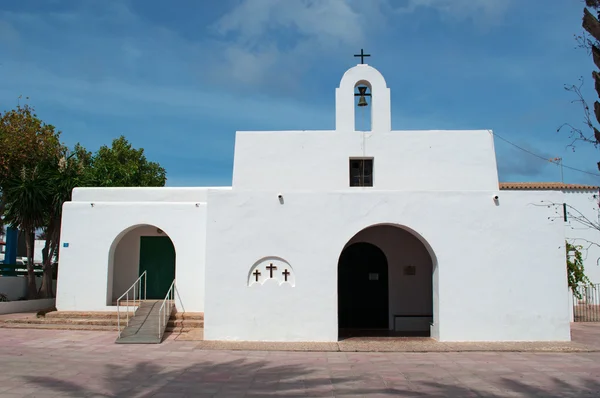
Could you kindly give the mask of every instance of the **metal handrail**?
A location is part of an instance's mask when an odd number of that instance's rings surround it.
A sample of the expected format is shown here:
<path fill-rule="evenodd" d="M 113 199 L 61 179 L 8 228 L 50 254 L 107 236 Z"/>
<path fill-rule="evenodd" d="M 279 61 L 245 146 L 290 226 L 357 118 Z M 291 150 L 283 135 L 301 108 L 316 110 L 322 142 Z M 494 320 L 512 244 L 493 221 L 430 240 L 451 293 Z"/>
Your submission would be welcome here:
<path fill-rule="evenodd" d="M 126 302 L 126 320 L 125 327 L 127 327 L 129 320 L 129 295 L 131 290 L 134 304 L 136 299 L 136 289 L 138 292 L 138 296 L 137 294 L 138 301 L 145 300 L 146 298 L 147 275 L 147 271 L 144 271 L 136 280 L 127 291 L 120 296 L 117 300 L 117 304 L 118 326 L 119 337 L 121 337 L 122 327 L 121 329 L 120 314 L 120 301 L 125 300 Z M 142 293 L 142 279 L 143 281 L 143 296 Z M 135 315 L 136 307 L 133 312 Z"/>
<path fill-rule="evenodd" d="M 175 281 L 174 279 L 171 285 L 159 310 L 158 335 L 159 340 L 161 340 L 163 336 L 166 325 L 171 315 L 173 304 L 174 306 L 174 295 L 176 287 L 175 286 Z M 169 310 L 167 313 L 167 306 L 166 308 L 167 301 L 171 302 L 169 306 Z"/>

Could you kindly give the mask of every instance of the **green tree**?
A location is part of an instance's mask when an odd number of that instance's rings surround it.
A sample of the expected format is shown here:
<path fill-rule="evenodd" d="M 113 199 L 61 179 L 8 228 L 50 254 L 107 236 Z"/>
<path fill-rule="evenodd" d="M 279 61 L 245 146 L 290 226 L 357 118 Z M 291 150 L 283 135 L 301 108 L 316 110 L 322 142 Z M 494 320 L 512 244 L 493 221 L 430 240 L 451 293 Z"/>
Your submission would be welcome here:
<path fill-rule="evenodd" d="M 71 200 L 73 188 L 89 186 L 114 187 L 164 186 L 167 172 L 158 163 L 147 161 L 143 149 L 136 149 L 122 136 L 114 140 L 111 147 L 102 146 L 94 155 L 78 143 L 71 152 L 59 142 L 60 133 L 52 126 L 41 121 L 30 106 L 24 105 L 0 115 L 0 189 L 0 217 L 0 221 L 17 228 L 25 233 L 28 263 L 28 298 L 36 298 L 39 294 L 45 298 L 53 297 L 52 285 L 54 270 L 54 260 L 59 254 L 63 202 Z M 43 251 L 43 276 L 41 288 L 37 292 L 33 264 L 35 233 L 41 230 L 45 243 Z"/>
<path fill-rule="evenodd" d="M 157 187 L 164 186 L 166 182 L 166 170 L 157 163 L 148 161 L 144 154 L 144 149 L 134 149 L 124 136 L 122 136 L 112 141 L 112 147 L 102 146 L 91 158 L 88 153 L 80 149 L 79 154 L 80 158 L 90 161 L 90 179 L 94 186 L 105 187 L 146 187 L 150 186 Z"/>
<path fill-rule="evenodd" d="M 0 115 L 0 224 L 6 224 L 20 229 L 25 232 L 28 262 L 28 297 L 33 298 L 37 296 L 33 266 L 33 254 L 36 229 L 42 227 L 47 214 L 43 208 L 46 202 L 45 195 L 48 195 L 48 187 L 45 172 L 47 165 L 54 163 L 60 156 L 64 149 L 60 142 L 60 132 L 55 131 L 54 126 L 45 123 L 37 117 L 33 108 L 27 105 L 19 106 Z"/>
<path fill-rule="evenodd" d="M 591 284 L 591 282 L 585 273 L 583 262 L 583 256 L 581 251 L 583 247 L 579 245 L 574 245 L 566 241 L 566 254 L 567 262 L 568 284 L 573 293 L 580 299 L 581 299 L 580 293 L 577 288 L 581 284 Z"/>
<path fill-rule="evenodd" d="M 60 240 L 60 234 L 62 218 L 62 210 L 64 202 L 71 200 L 72 191 L 75 187 L 90 186 L 89 176 L 86 170 L 86 160 L 81 158 L 81 151 L 85 150 L 78 144 L 74 152 L 67 153 L 54 164 L 50 165 L 45 175 L 47 179 L 47 183 L 49 187 L 49 195 L 47 196 L 45 205 L 47 212 L 45 225 L 43 228 L 43 237 L 45 241 L 44 249 L 42 251 L 42 259 L 43 277 L 40 292 L 41 297 L 46 298 L 54 297 L 54 293 L 52 289 L 55 259 L 58 255 Z"/>
<path fill-rule="evenodd" d="M 37 116 L 33 108 L 26 104 L 15 109 L 0 114 L 0 228 L 4 227 L 5 221 L 3 217 L 5 205 L 3 197 L 4 184 L 8 179 L 17 177 L 24 166 L 28 167 L 41 162 L 45 162 L 57 157 L 62 149 L 59 139 L 60 133 L 55 131 L 54 126 L 42 122 Z"/>
<path fill-rule="evenodd" d="M 55 127 L 41 121 L 30 106 L 25 105 L 17 107 L 0 115 L 0 192 L 2 189 L 4 182 L 19 175 L 23 166 L 29 166 L 56 160 L 64 149 L 60 142 L 60 132 L 55 131 Z"/>

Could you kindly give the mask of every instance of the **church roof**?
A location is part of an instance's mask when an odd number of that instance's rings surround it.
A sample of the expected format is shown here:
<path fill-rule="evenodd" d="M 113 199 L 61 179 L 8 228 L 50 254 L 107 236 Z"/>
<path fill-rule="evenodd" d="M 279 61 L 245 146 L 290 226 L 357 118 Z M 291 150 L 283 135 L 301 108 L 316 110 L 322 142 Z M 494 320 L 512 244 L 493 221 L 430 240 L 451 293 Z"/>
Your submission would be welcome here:
<path fill-rule="evenodd" d="M 559 182 L 501 182 L 498 187 L 502 190 L 597 190 L 600 188 L 597 186 L 577 184 L 567 184 Z"/>

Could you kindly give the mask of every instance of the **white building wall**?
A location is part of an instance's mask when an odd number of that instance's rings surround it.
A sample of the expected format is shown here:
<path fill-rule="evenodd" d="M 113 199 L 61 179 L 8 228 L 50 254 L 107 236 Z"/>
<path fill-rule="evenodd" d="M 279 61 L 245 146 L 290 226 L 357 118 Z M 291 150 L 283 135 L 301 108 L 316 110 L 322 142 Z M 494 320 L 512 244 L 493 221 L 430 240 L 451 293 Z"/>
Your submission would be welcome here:
<path fill-rule="evenodd" d="M 204 287 L 206 220 L 206 204 L 196 203 L 125 203 L 95 202 L 93 208 L 90 203 L 80 202 L 68 202 L 64 204 L 61 237 L 62 244 L 59 263 L 59 276 L 57 290 L 57 309 L 63 311 L 96 311 L 115 310 L 108 304 L 112 297 L 112 281 L 109 264 L 111 248 L 116 249 L 116 239 L 129 229 L 141 225 L 153 225 L 164 231 L 172 240 L 176 253 L 176 280 L 179 295 L 176 304 L 179 311 L 198 312 L 204 311 Z"/>
<path fill-rule="evenodd" d="M 422 236 L 432 249 L 438 262 L 434 278 L 434 336 L 443 341 L 564 341 L 570 339 L 569 317 L 564 260 L 564 227 L 549 220 L 551 209 L 529 205 L 546 197 L 560 202 L 562 194 L 502 192 L 499 203 L 491 200 L 496 191 L 482 192 L 379 192 L 284 193 L 283 205 L 277 198 L 277 192 L 209 191 L 207 256 L 206 289 L 205 338 L 209 340 L 337 341 L 337 262 L 342 249 L 357 232 L 371 225 L 393 223 L 407 226 Z M 248 272 L 256 261 L 267 256 L 280 256 L 295 269 L 295 287 L 273 283 L 247 285 Z M 539 279 L 544 274 L 544 283 L 531 283 Z"/>
<path fill-rule="evenodd" d="M 371 105 L 367 108 L 371 111 L 371 127 L 369 130 L 375 132 L 389 132 L 391 129 L 391 93 L 383 76 L 374 68 L 366 64 L 359 64 L 345 72 L 341 80 L 339 88 L 336 89 L 336 131 L 352 131 L 356 130 L 355 119 L 355 90 L 356 86 L 360 85 L 369 87 L 371 96 L 368 101 Z"/>
<path fill-rule="evenodd" d="M 10 301 L 16 301 L 27 297 L 27 277 L 23 276 L 2 276 L 0 279 L 0 293 L 5 294 Z M 37 289 L 41 288 L 42 277 L 35 277 Z M 56 281 L 53 281 L 53 291 L 56 292 Z"/>
<path fill-rule="evenodd" d="M 492 133 L 486 130 L 475 131 L 395 131 L 384 133 L 368 133 L 347 131 L 237 132 L 236 137 L 233 176 L 233 188 L 237 190 L 278 190 L 282 192 L 299 191 L 326 191 L 349 190 L 349 157 L 374 157 L 373 176 L 373 190 L 425 191 L 447 191 L 498 190 L 498 179 Z"/>
<path fill-rule="evenodd" d="M 232 187 L 83 187 L 73 189 L 72 198 L 72 202 L 167 202 L 171 203 L 194 202 L 206 202 L 207 190 L 230 190 Z"/>
<path fill-rule="evenodd" d="M 346 73 L 336 93 L 336 131 L 238 132 L 236 137 L 232 188 L 77 188 L 72 201 L 64 205 L 62 242 L 70 245 L 61 249 L 57 304 L 58 310 L 106 310 L 113 295 L 113 278 L 117 275 L 110 263 L 118 241 L 132 227 L 150 224 L 163 230 L 172 239 L 176 252 L 176 276 L 179 293 L 178 308 L 185 311 L 206 311 L 205 337 L 210 340 L 314 341 L 337 341 L 337 264 L 342 249 L 356 233 L 372 225 L 391 224 L 406 226 L 424 243 L 432 259 L 431 301 L 434 317 L 432 336 L 442 341 L 569 341 L 569 311 L 564 249 L 565 225 L 552 220 L 556 209 L 530 205 L 545 200 L 563 202 L 561 192 L 501 192 L 499 203 L 491 200 L 499 191 L 493 137 L 490 131 L 391 131 L 390 93 L 382 76 L 374 68 L 359 65 Z M 355 132 L 353 89 L 358 82 L 372 87 L 372 132 Z M 373 188 L 349 188 L 349 159 L 353 157 L 374 157 Z M 293 270 L 293 283 L 261 279 L 260 283 L 252 283 L 250 271 L 272 261 Z M 385 247 L 394 265 L 402 263 L 401 249 L 424 261 L 424 251 L 411 246 L 393 247 L 392 235 L 386 236 Z M 402 299 L 391 288 L 392 312 L 407 310 Z M 423 293 L 420 289 L 411 289 L 394 273 L 393 278 L 411 298 Z M 118 253 L 118 262 L 133 262 L 134 257 Z M 123 280 L 114 290 L 125 289 Z M 545 283 L 534 283 L 542 274 Z"/>
<path fill-rule="evenodd" d="M 34 243 L 34 264 L 42 264 L 43 262 L 43 255 L 42 253 L 46 243 L 45 240 L 35 240 Z"/>
<path fill-rule="evenodd" d="M 4 259 L 4 254 L 6 249 L 5 244 L 4 244 L 6 240 L 6 236 L 3 231 L 0 231 L 0 261 L 3 261 Z"/>

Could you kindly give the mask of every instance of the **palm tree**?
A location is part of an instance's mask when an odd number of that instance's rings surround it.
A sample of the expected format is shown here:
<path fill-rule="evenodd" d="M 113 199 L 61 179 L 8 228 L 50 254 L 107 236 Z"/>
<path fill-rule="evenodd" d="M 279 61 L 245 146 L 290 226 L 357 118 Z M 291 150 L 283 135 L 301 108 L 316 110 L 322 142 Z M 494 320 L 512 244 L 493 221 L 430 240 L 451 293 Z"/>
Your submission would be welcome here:
<path fill-rule="evenodd" d="M 26 237 L 28 283 L 27 294 L 27 299 L 34 299 L 38 297 L 33 264 L 34 253 L 35 231 L 44 226 L 48 216 L 48 198 L 50 194 L 50 186 L 47 176 L 37 167 L 30 169 L 24 166 L 18 176 L 10 179 L 6 182 L 5 189 L 3 193 L 5 206 L 5 221 L 8 225 L 20 229 L 25 233 Z"/>
<path fill-rule="evenodd" d="M 46 203 L 47 209 L 47 216 L 43 233 L 45 241 L 45 245 L 42 251 L 43 263 L 43 278 L 40 290 L 40 294 L 42 298 L 50 298 L 54 296 L 52 290 L 54 259 L 58 254 L 60 237 L 62 210 L 64 202 L 71 200 L 72 190 L 78 186 L 86 186 L 87 175 L 84 171 L 84 167 L 80 160 L 73 152 L 72 154 L 63 156 L 54 167 L 50 167 L 47 173 L 49 189 Z"/>

